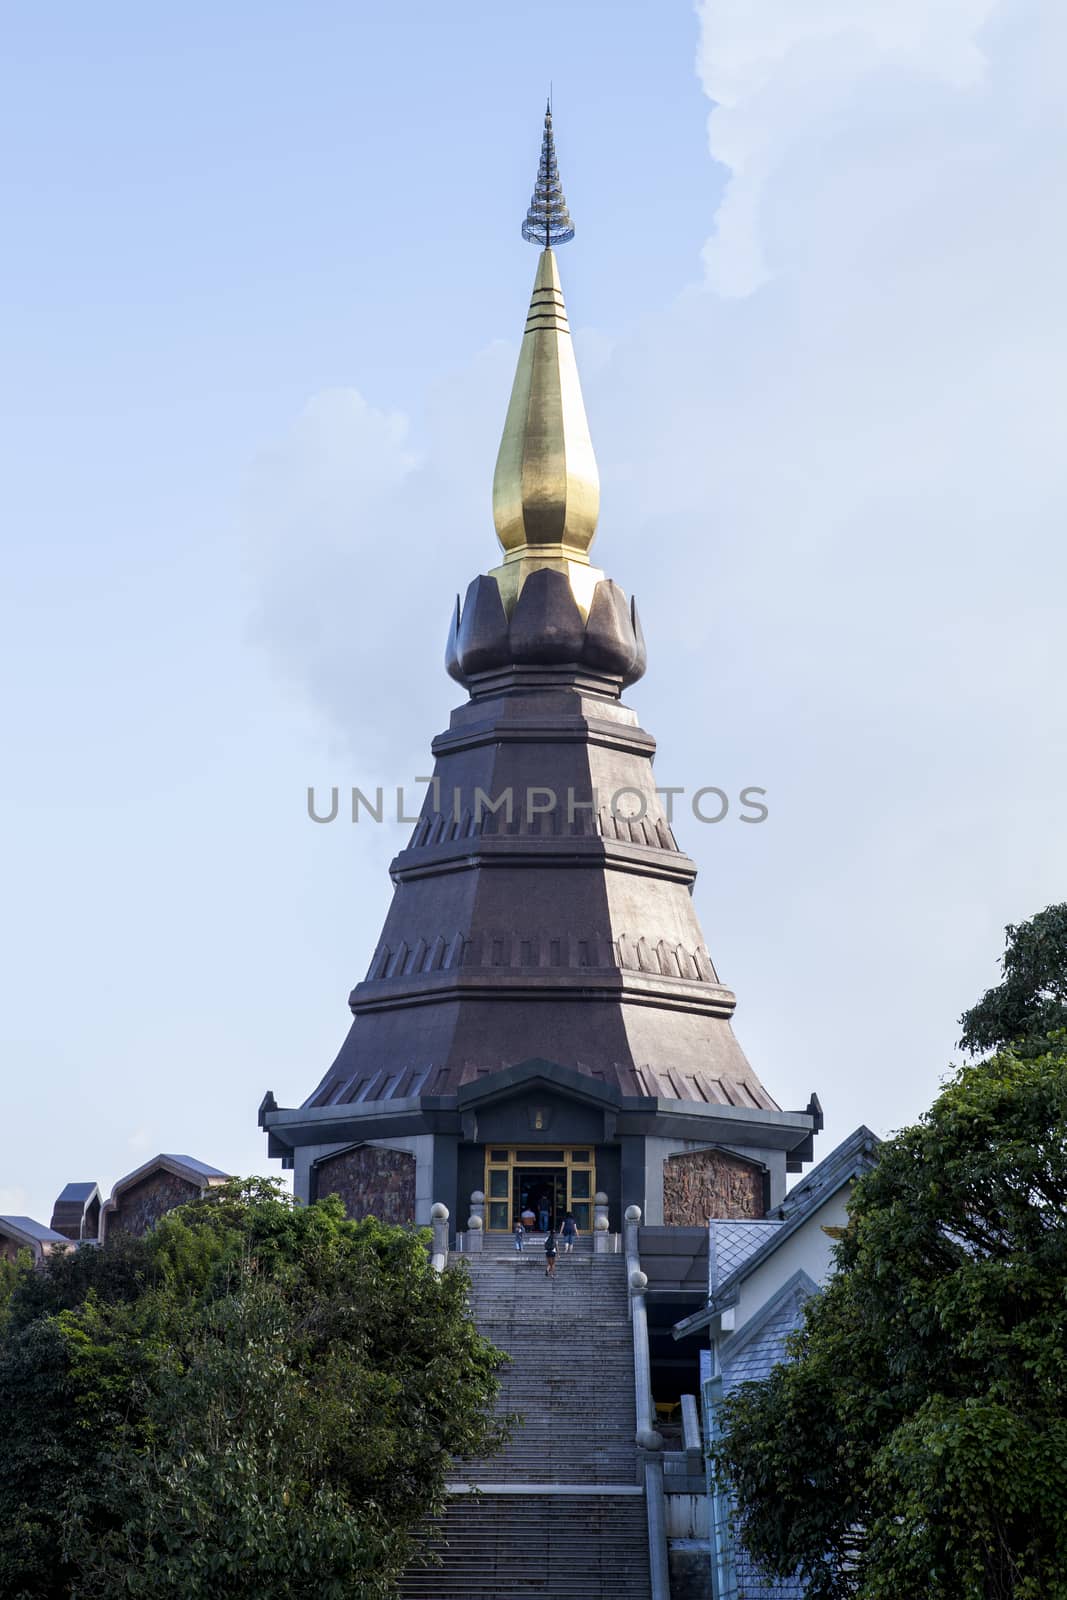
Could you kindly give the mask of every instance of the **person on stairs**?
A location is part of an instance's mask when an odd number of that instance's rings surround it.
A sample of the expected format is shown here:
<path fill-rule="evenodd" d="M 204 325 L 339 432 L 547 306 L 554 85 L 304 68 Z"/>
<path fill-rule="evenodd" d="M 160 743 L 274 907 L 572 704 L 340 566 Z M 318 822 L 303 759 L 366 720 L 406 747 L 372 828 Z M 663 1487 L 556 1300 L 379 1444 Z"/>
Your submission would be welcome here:
<path fill-rule="evenodd" d="M 538 1216 L 540 1231 L 547 1233 L 549 1229 L 550 1216 L 548 1196 L 545 1194 L 541 1194 L 538 1204 Z"/>
<path fill-rule="evenodd" d="M 562 1225 L 562 1244 L 564 1253 L 570 1254 L 580 1233 L 571 1212 L 567 1212 Z"/>
<path fill-rule="evenodd" d="M 547 1235 L 545 1243 L 546 1271 L 546 1276 L 553 1277 L 555 1273 L 558 1253 L 556 1232 L 551 1229 Z"/>
<path fill-rule="evenodd" d="M 522 1253 L 524 1249 L 524 1243 L 526 1230 L 522 1221 L 517 1219 L 514 1226 L 513 1233 L 516 1251 Z"/>

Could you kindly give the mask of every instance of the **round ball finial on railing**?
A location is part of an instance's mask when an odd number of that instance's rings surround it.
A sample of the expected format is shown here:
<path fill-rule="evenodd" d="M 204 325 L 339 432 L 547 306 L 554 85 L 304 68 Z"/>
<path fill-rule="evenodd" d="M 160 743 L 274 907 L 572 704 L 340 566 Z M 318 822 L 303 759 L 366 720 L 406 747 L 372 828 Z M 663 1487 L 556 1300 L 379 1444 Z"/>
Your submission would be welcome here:
<path fill-rule="evenodd" d="M 642 1214 L 641 1208 L 634 1203 L 626 1208 L 624 1215 L 627 1222 L 632 1223 L 640 1223 Z"/>
<path fill-rule="evenodd" d="M 485 1199 L 485 1195 L 483 1191 L 477 1189 L 471 1192 L 470 1198 L 471 1204 L 478 1205 L 484 1203 Z"/>
<path fill-rule="evenodd" d="M 642 1294 L 646 1292 L 648 1285 L 648 1276 L 642 1271 L 639 1269 L 632 1271 L 629 1277 L 629 1284 L 631 1291 L 635 1294 Z"/>
<path fill-rule="evenodd" d="M 484 1224 L 482 1217 L 475 1213 L 469 1217 L 467 1225 L 469 1231 L 482 1231 Z"/>
<path fill-rule="evenodd" d="M 609 1198 L 606 1192 L 597 1189 L 594 1195 L 594 1206 L 607 1206 L 609 1202 Z"/>
<path fill-rule="evenodd" d="M 442 1202 L 438 1202 L 431 1205 L 430 1217 L 432 1222 L 445 1222 L 449 1220 L 450 1213 L 447 1207 Z"/>
<path fill-rule="evenodd" d="M 650 1451 L 658 1451 L 663 1449 L 664 1443 L 662 1435 L 656 1429 L 639 1429 L 636 1435 L 636 1442 L 640 1448 Z"/>
<path fill-rule="evenodd" d="M 609 1219 L 605 1216 L 596 1216 L 593 1226 L 595 1231 L 602 1232 L 608 1231 L 609 1227 Z"/>

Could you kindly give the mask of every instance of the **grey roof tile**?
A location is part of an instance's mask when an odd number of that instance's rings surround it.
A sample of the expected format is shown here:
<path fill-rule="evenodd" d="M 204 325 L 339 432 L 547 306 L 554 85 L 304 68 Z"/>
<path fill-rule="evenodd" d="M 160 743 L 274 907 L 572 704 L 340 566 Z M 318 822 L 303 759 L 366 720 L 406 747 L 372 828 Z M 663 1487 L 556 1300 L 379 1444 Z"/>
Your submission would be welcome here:
<path fill-rule="evenodd" d="M 165 1153 L 166 1159 L 181 1163 L 190 1169 L 204 1176 L 225 1178 L 231 1175 L 188 1155 L 169 1153 Z"/>
<path fill-rule="evenodd" d="M 710 1223 L 709 1246 L 709 1294 L 714 1296 L 720 1286 L 775 1232 L 784 1225 L 780 1220 L 739 1221 L 727 1220 L 714 1220 Z"/>
<path fill-rule="evenodd" d="M 44 1243 L 54 1242 L 69 1244 L 65 1236 L 53 1231 L 51 1228 L 23 1215 L 6 1214 L 0 1216 L 0 1224 L 9 1224 L 15 1229 Z"/>
<path fill-rule="evenodd" d="M 85 1202 L 99 1189 L 95 1182 L 73 1182 L 67 1184 L 57 1198 L 56 1204 Z"/>
<path fill-rule="evenodd" d="M 744 1382 L 762 1380 L 769 1376 L 771 1369 L 785 1359 L 787 1336 L 801 1323 L 804 1295 L 797 1294 L 784 1301 L 753 1336 L 738 1350 L 735 1358 L 731 1359 L 724 1353 L 723 1373 L 724 1387 L 728 1392 Z"/>

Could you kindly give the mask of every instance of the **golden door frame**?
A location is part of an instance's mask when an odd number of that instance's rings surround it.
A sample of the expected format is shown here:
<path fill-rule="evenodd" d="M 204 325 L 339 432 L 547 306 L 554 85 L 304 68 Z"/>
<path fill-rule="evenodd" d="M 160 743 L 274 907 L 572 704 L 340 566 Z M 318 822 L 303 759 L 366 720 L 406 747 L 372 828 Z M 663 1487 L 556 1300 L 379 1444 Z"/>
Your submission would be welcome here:
<path fill-rule="evenodd" d="M 517 1217 L 518 1197 L 515 1193 L 515 1171 L 521 1168 L 551 1169 L 565 1175 L 565 1210 L 572 1214 L 580 1231 L 585 1234 L 591 1230 L 595 1189 L 595 1149 L 589 1144 L 582 1146 L 487 1146 L 485 1150 L 484 1192 L 486 1197 L 486 1229 L 495 1233 L 509 1233 Z"/>

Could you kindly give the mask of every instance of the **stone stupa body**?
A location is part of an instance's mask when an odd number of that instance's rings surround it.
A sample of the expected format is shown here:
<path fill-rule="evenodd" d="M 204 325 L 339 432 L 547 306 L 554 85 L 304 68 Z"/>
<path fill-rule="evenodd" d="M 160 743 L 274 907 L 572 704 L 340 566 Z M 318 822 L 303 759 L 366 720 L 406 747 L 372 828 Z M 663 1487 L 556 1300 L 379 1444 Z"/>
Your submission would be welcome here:
<path fill-rule="evenodd" d="M 522 232 L 542 247 L 494 480 L 494 515 L 504 563 L 471 583 L 450 630 L 445 665 L 469 696 L 434 743 L 435 773 L 411 839 L 391 865 L 395 894 L 365 978 L 349 996 L 353 1022 L 334 1063 L 300 1108 L 279 1108 L 269 1094 L 260 1113 L 272 1154 L 294 1168 L 298 1196 L 341 1193 L 352 1215 L 425 1223 L 433 1201 L 444 1201 L 461 1230 L 473 1202 L 489 1233 L 508 1233 L 517 1217 L 547 1200 L 554 1222 L 567 1210 L 588 1230 L 597 1207 L 615 1232 L 626 1205 L 640 1204 L 647 1225 L 701 1226 L 709 1215 L 759 1217 L 784 1194 L 786 1174 L 810 1158 L 821 1117 L 814 1098 L 805 1111 L 783 1111 L 765 1090 L 732 1032 L 735 995 L 719 981 L 691 901 L 696 866 L 678 847 L 655 790 L 652 740 L 620 697 L 646 671 L 645 645 L 634 604 L 588 560 L 599 510 L 599 485 L 554 251 L 572 232 L 556 170 L 549 114 L 537 190 Z"/>

